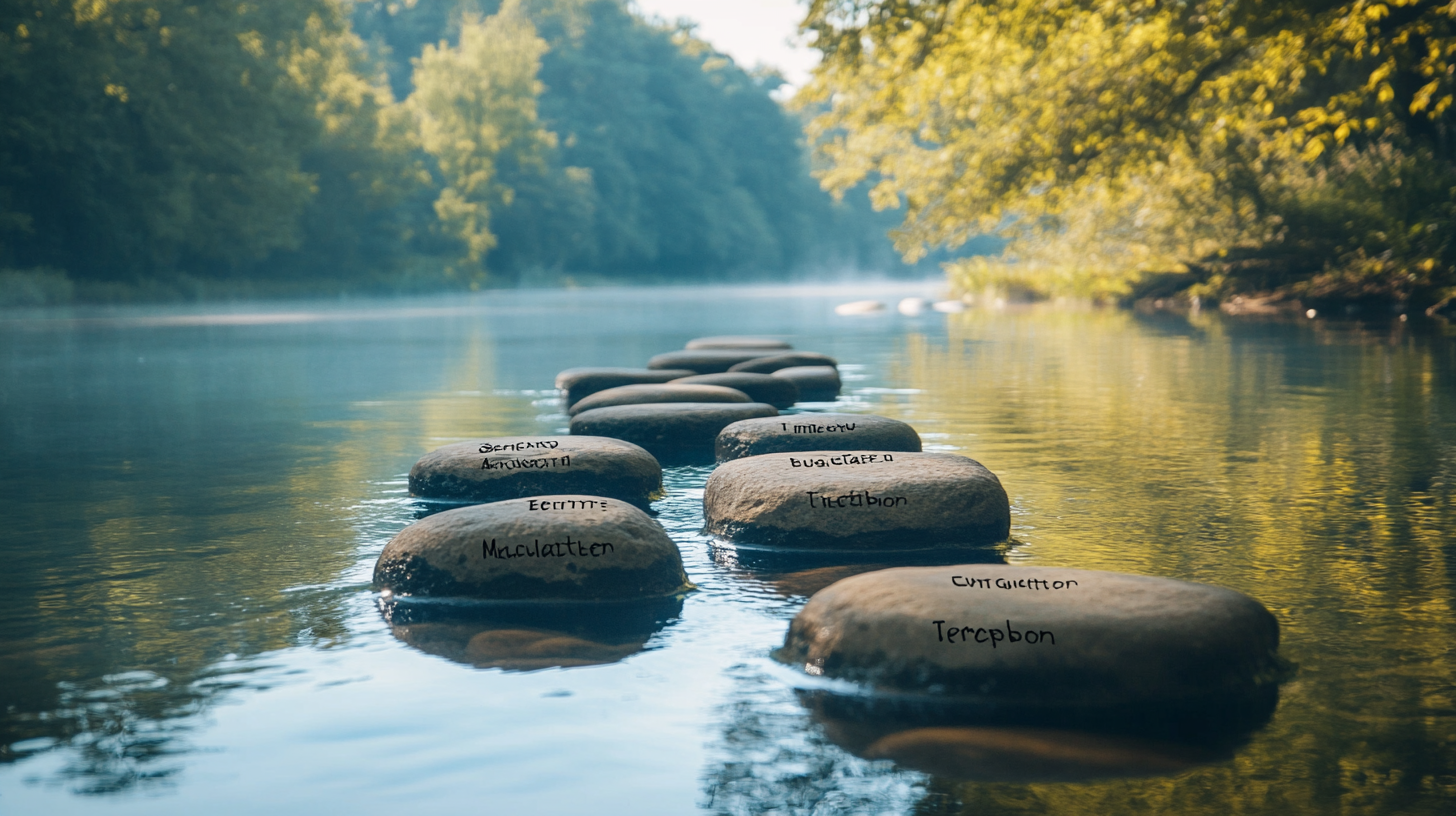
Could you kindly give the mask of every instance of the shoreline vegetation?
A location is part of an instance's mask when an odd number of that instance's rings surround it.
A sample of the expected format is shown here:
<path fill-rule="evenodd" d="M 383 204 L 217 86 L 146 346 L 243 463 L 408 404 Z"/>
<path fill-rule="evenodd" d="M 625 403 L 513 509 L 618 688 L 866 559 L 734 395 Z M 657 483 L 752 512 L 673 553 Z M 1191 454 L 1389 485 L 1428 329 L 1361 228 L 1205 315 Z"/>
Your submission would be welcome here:
<path fill-rule="evenodd" d="M 644 19 L 622 0 L 262 0 L 228 7 L 176 0 L 14 0 L 0 9 L 0 307 L 408 294 L 505 288 L 823 280 L 839 275 L 918 279 L 942 270 L 953 296 L 990 302 L 1056 300 L 1252 313 L 1456 313 L 1456 5 L 1445 0 L 1297 0 L 1287 3 L 1029 0 L 810 0 L 802 27 L 824 58 L 810 82 L 782 104 L 774 99 L 784 80 L 767 68 L 744 69 L 695 36 L 691 23 Z"/>

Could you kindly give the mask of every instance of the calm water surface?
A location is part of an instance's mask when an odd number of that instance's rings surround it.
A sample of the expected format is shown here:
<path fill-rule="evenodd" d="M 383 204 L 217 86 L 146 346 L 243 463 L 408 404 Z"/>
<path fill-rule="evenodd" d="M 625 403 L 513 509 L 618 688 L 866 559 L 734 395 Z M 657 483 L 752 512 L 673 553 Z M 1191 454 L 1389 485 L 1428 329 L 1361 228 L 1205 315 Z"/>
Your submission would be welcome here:
<path fill-rule="evenodd" d="M 921 814 L 1446 814 L 1456 809 L 1456 504 L 1456 333 L 1417 321 L 1268 322 L 1041 307 L 951 315 L 835 317 L 835 302 L 930 293 L 929 289 L 758 289 L 523 292 L 398 303 L 12 314 L 0 322 L 0 814 L 342 812 Z M 659 512 L 699 590 L 654 625 L 580 654 L 576 666 L 531 670 L 440 628 L 389 625 L 369 581 L 384 542 L 427 509 L 407 495 L 404 474 L 422 452 L 476 436 L 558 432 L 567 424 L 551 385 L 556 370 L 577 365 L 636 365 L 697 335 L 770 332 L 845 362 L 840 410 L 878 413 L 912 422 L 932 450 L 961 451 L 996 471 L 1013 499 L 1013 541 L 990 556 L 1016 563 L 1098 568 L 1218 583 L 1258 597 L 1282 622 L 1284 656 L 1298 666 L 1272 719 L 1229 757 L 1166 775 L 1072 783 L 962 782 L 852 755 L 809 713 L 796 690 L 808 681 L 769 659 L 794 613 L 825 576 L 777 573 L 699 534 L 705 468 L 672 468 Z"/>

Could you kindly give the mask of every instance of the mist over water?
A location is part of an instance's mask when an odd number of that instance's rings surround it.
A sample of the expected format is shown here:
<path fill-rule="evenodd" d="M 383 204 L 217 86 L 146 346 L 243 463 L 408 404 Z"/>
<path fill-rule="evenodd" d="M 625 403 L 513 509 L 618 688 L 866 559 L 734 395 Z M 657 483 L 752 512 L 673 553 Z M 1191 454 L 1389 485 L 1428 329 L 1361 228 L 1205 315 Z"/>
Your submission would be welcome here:
<path fill-rule="evenodd" d="M 892 308 L 900 297 L 934 295 L 933 285 L 519 291 L 405 301 L 14 314 L 0 318 L 0 576 L 0 812 L 197 813 L 488 809 L 504 813 L 1329 813 L 1446 813 L 1456 801 L 1456 627 L 1451 569 L 1456 550 L 1456 336 L 1422 323 L 1264 322 L 1044 306 L 903 317 Z M 1283 656 L 1297 666 L 1272 718 L 1226 754 L 1153 773 L 1076 782 L 966 782 L 856 755 L 846 731 L 812 701 L 821 687 L 769 657 L 808 593 L 870 564 L 800 562 L 712 541 L 700 532 L 706 467 L 671 468 L 657 512 L 699 589 L 676 607 L 614 629 L 558 616 L 469 630 L 382 614 L 369 579 L 384 542 L 432 508 L 408 496 L 404 475 L 419 455 L 444 444 L 485 436 L 560 433 L 568 422 L 551 384 L 558 369 L 588 365 L 636 366 L 699 335 L 769 333 L 840 360 L 846 388 L 834 410 L 883 414 L 915 425 L 929 450 L 961 452 L 997 473 L 1012 498 L 1013 540 L 979 560 L 1113 570 L 1221 584 L 1256 597 L 1280 618 Z M 835 304 L 871 297 L 888 303 L 885 314 L 835 316 Z"/>

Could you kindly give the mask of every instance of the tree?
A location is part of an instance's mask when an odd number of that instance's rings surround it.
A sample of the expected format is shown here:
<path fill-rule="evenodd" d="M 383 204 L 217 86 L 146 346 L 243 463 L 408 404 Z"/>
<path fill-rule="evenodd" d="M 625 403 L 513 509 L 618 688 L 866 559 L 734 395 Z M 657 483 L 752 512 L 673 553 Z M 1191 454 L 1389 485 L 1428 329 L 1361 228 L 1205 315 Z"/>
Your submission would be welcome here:
<path fill-rule="evenodd" d="M 1187 269 L 1206 293 L 1261 287 L 1310 296 L 1380 294 L 1400 299 L 1433 297 L 1439 287 L 1456 283 L 1456 169 L 1451 150 L 1456 62 L 1456 4 L 1445 1 L 1205 0 L 1198 2 L 1083 0 L 813 0 L 805 25 L 826 57 L 804 99 L 829 105 L 810 128 L 828 165 L 821 183 L 838 190 L 872 178 L 875 205 L 907 207 L 897 245 L 912 258 L 930 246 L 959 244 L 978 232 L 1001 231 L 1013 238 L 1007 254 L 1026 267 L 1076 264 L 1082 284 L 1109 294 L 1126 294 L 1148 270 Z"/>

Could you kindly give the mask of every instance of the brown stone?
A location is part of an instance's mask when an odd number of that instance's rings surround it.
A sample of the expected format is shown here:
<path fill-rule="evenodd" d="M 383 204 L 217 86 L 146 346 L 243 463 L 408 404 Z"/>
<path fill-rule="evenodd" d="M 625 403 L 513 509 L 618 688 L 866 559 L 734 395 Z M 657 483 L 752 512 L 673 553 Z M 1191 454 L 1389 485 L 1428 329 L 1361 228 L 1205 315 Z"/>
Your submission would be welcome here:
<path fill-rule="evenodd" d="M 643 448 L 615 438 L 580 436 L 522 436 L 478 439 L 441 447 L 419 459 L 410 470 L 409 488 L 412 495 L 433 499 L 486 502 L 549 494 L 579 493 L 607 497 L 644 505 L 662 494 L 662 469 L 656 459 Z"/>
<path fill-rule="evenodd" d="M 898 568 L 852 576 L 816 593 L 796 616 L 777 658 L 816 674 L 864 683 L 880 691 L 963 695 L 1009 707 L 1116 706 L 1216 697 L 1275 684 L 1282 669 L 1277 654 L 1280 627 L 1271 613 L 1255 600 L 1230 589 L 1163 578 L 1064 568 L 972 564 L 955 566 Z"/>
<path fill-rule="evenodd" d="M 645 384 L 621 386 L 594 393 L 573 404 L 567 412 L 573 416 L 587 410 L 616 405 L 645 404 L 683 402 L 709 403 L 713 402 L 734 403 L 753 402 L 746 393 L 732 388 L 715 385 L 689 384 L 674 381 L 664 385 L 651 385 Z"/>
<path fill-rule="evenodd" d="M 614 367 L 580 367 L 564 370 L 556 375 L 555 386 L 564 392 L 564 402 L 568 408 L 584 397 L 605 389 L 632 384 L 658 384 L 697 373 L 689 370 L 656 370 Z"/>
<path fill-rule="evenodd" d="M 776 350 L 712 349 L 667 352 L 650 358 L 646 368 L 653 370 L 687 370 L 688 374 L 678 374 L 677 377 L 724 372 L 734 365 L 754 359 L 775 354 Z"/>
<path fill-rule="evenodd" d="M 789 343 L 772 338 L 748 336 L 713 336 L 693 339 L 686 344 L 685 349 L 691 350 L 712 349 L 773 350 L 785 350 L 793 348 Z"/>
<path fill-rule="evenodd" d="M 834 358 L 815 352 L 794 351 L 761 356 L 751 360 L 736 364 L 728 370 L 736 372 L 772 374 L 782 369 L 793 367 L 818 366 L 837 367 L 837 362 Z"/>
<path fill-rule="evenodd" d="M 395 594 L 497 600 L 624 600 L 658 598 L 679 594 L 692 588 L 683 570 L 679 551 L 660 526 L 643 511 L 621 500 L 585 495 L 552 495 L 463 507 L 429 516 L 405 528 L 388 543 L 376 563 L 374 584 Z"/>
<path fill-rule="evenodd" d="M 699 375 L 673 380 L 672 384 L 697 384 L 722 386 L 736 389 L 748 395 L 752 401 L 766 403 L 781 409 L 791 407 L 798 399 L 798 389 L 791 381 L 762 374 L 735 372 Z"/>
<path fill-rule="evenodd" d="M 660 460 L 671 464 L 697 461 L 712 462 L 714 441 L 722 428 L 741 419 L 778 415 L 772 406 L 761 403 L 660 403 L 656 404 L 611 406 L 584 412 L 572 418 L 570 428 L 572 434 L 615 437 L 640 445 Z"/>
<path fill-rule="evenodd" d="M 814 450 L 846 450 L 919 452 L 922 446 L 919 436 L 910 425 L 890 418 L 866 414 L 820 413 L 802 413 L 774 418 L 763 418 L 740 421 L 724 428 L 715 442 L 716 455 L 719 462 L 771 453 Z"/>
<path fill-rule="evenodd" d="M 707 531 L 728 539 L 794 548 L 872 549 L 927 549 L 991 543 L 1007 538 L 1010 520 L 1008 496 L 995 475 L 974 460 L 952 454 L 822 450 L 753 456 L 725 462 L 709 477 L 703 497 Z"/>
<path fill-rule="evenodd" d="M 801 401 L 833 401 L 838 395 L 841 388 L 841 380 L 836 368 L 829 366 L 797 366 L 776 370 L 771 376 L 783 378 L 794 383 L 799 392 Z"/>

